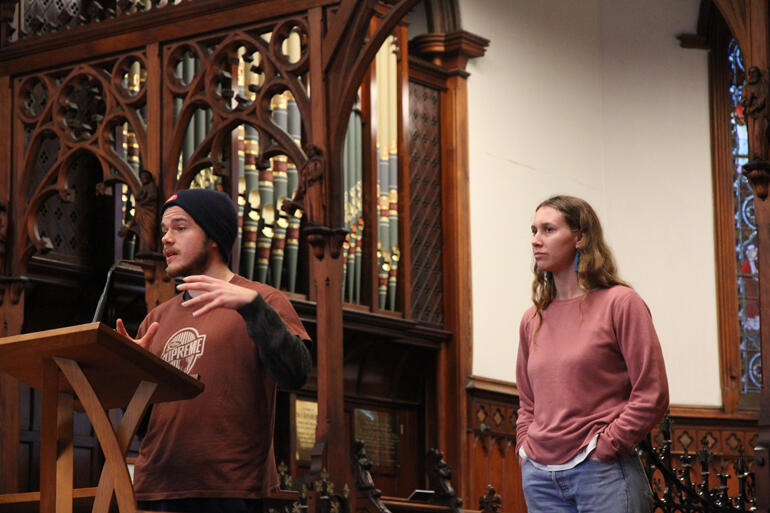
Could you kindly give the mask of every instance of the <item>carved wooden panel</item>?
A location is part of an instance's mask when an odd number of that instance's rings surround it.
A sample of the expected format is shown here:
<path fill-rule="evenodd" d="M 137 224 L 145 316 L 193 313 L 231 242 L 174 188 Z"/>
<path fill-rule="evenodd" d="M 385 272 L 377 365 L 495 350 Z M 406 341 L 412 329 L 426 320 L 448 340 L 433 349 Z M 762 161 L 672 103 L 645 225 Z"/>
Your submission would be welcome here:
<path fill-rule="evenodd" d="M 9 34 L 9 40 L 2 43 L 12 43 L 27 37 L 65 31 L 93 23 L 97 23 L 162 7 L 168 7 L 182 3 L 186 0 L 102 0 L 98 1 L 84 0 L 21 0 L 11 19 L 14 31 Z M 15 33 L 15 29 L 20 22 L 21 30 Z"/>
<path fill-rule="evenodd" d="M 515 387 L 508 385 L 509 392 L 498 390 L 483 389 L 484 381 L 479 378 L 469 391 L 470 396 L 467 423 L 473 435 L 468 448 L 471 465 L 469 496 L 475 500 L 484 494 L 490 483 L 502 497 L 502 511 L 527 511 L 521 484 L 521 476 L 515 446 L 515 425 L 517 416 L 518 398 L 514 393 Z M 737 480 L 734 466 L 741 450 L 750 463 L 753 458 L 753 449 L 757 442 L 756 421 L 712 418 L 691 418 L 673 417 L 673 423 L 671 452 L 674 468 L 681 468 L 683 455 L 687 452 L 692 458 L 691 478 L 693 482 L 700 482 L 701 478 L 697 451 L 707 445 L 712 454 L 709 463 L 709 482 L 711 489 L 720 486 L 720 474 L 730 475 L 727 481 L 729 495 L 735 496 L 737 492 Z M 652 489 L 662 497 L 665 483 L 657 470 L 653 477 Z M 652 433 L 653 446 L 661 447 L 664 440 L 659 429 L 655 428 Z"/>
<path fill-rule="evenodd" d="M 526 510 L 521 484 L 521 475 L 515 448 L 516 405 L 512 401 L 491 397 L 476 397 L 469 401 L 468 424 L 473 434 L 469 441 L 470 481 L 469 495 L 473 501 L 468 507 L 478 508 L 477 501 L 486 493 L 488 485 L 492 485 L 502 499 L 501 511 L 517 512 Z"/>
<path fill-rule="evenodd" d="M 23 252 L 17 254 L 17 269 L 23 273 L 32 254 L 36 251 L 71 256 L 79 263 L 86 264 L 92 260 L 97 238 L 101 245 L 115 237 L 114 225 L 102 226 L 105 217 L 112 217 L 113 203 L 109 186 L 118 182 L 126 183 L 131 194 L 137 194 L 139 187 L 137 169 L 146 158 L 147 145 L 146 126 L 146 58 L 143 52 L 135 52 L 68 68 L 18 77 L 13 82 L 15 120 L 17 137 L 14 144 L 19 188 L 30 198 L 23 213 L 24 227 L 18 234 L 17 243 Z M 131 142 L 131 149 L 126 149 L 126 141 Z"/>
<path fill-rule="evenodd" d="M 254 151 L 247 152 L 254 157 L 250 162 L 260 171 L 259 181 L 273 180 L 273 173 L 268 177 L 269 158 L 284 156 L 299 169 L 305 164 L 306 156 L 293 136 L 273 115 L 274 108 L 281 103 L 281 96 L 289 90 L 303 121 L 309 117 L 309 99 L 303 76 L 307 73 L 310 59 L 307 45 L 308 31 L 306 19 L 298 16 L 238 31 L 178 42 L 163 48 L 164 126 L 169 127 L 164 140 L 165 193 L 187 187 L 201 170 L 212 169 L 214 175 L 229 179 L 237 176 L 239 162 L 233 156 L 234 131 L 241 127 L 253 132 Z M 195 113 L 205 111 L 203 123 L 207 126 L 206 133 L 194 139 L 192 144 L 185 140 L 190 124 L 196 122 Z M 291 34 L 296 34 L 299 44 L 298 52 L 292 56 L 286 48 Z M 222 183 L 226 191 L 231 192 L 232 183 Z M 185 72 L 185 62 L 192 62 L 192 68 Z M 287 104 L 283 101 L 283 118 Z M 184 159 L 178 171 L 180 157 Z"/>
<path fill-rule="evenodd" d="M 752 469 L 753 453 L 758 437 L 757 429 L 751 421 L 744 421 L 736 425 L 723 425 L 712 419 L 673 419 L 672 442 L 671 450 L 674 466 L 681 467 L 683 454 L 688 454 L 692 459 L 690 463 L 692 466 L 691 475 L 693 482 L 701 482 L 701 466 L 698 452 L 706 447 L 713 453 L 709 461 L 709 484 L 712 489 L 720 486 L 720 474 L 726 474 L 730 476 L 727 482 L 729 495 L 735 496 L 737 492 L 737 485 L 735 465 L 738 456 L 741 451 Z M 657 474 L 653 479 L 653 490 L 662 495 L 664 482 Z M 659 447 L 664 439 L 660 431 L 657 427 L 652 434 L 653 445 Z"/>
<path fill-rule="evenodd" d="M 409 82 L 410 190 L 410 204 L 412 287 L 411 295 L 412 307 L 412 316 L 416 319 L 441 326 L 444 322 L 443 301 L 442 221 L 441 159 L 440 91 L 415 82 Z"/>

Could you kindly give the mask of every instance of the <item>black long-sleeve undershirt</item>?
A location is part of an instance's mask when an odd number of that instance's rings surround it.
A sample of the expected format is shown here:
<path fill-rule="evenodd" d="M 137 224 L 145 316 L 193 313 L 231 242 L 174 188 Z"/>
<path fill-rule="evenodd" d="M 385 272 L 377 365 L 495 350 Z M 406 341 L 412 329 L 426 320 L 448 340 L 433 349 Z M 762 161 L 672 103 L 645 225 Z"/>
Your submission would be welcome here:
<path fill-rule="evenodd" d="M 289 332 L 285 324 L 277 312 L 259 295 L 251 302 L 236 309 L 245 320 L 248 335 L 258 346 L 261 360 L 277 384 L 282 388 L 297 389 L 302 387 L 306 381 L 312 368 L 312 359 L 306 343 L 297 336 Z"/>

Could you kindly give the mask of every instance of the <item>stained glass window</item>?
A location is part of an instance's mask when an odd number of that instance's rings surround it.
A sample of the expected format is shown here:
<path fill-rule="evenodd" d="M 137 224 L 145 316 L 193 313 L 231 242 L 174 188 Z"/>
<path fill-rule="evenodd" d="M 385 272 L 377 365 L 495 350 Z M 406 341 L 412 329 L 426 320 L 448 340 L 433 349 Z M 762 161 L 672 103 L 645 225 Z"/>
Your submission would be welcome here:
<path fill-rule="evenodd" d="M 730 98 L 733 107 L 730 120 L 731 132 L 731 147 L 735 171 L 733 185 L 736 262 L 738 294 L 738 315 L 740 331 L 741 379 L 741 394 L 759 394 L 761 387 L 761 364 L 760 347 L 759 288 L 757 262 L 758 253 L 756 224 L 754 214 L 753 191 L 742 171 L 742 167 L 748 160 L 748 135 L 740 102 L 744 77 L 744 70 L 741 53 L 737 44 L 733 39 L 728 48 L 728 53 L 731 73 Z"/>

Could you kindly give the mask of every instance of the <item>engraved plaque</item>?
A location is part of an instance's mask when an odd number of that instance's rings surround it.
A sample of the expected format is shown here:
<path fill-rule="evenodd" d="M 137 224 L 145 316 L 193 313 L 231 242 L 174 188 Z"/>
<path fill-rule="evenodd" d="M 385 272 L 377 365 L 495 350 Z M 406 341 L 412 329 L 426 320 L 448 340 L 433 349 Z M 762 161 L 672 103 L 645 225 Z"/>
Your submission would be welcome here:
<path fill-rule="evenodd" d="M 361 409 L 354 409 L 354 433 L 355 439 L 364 441 L 366 453 L 371 459 L 374 465 L 380 466 L 397 467 L 400 463 L 398 454 L 399 436 L 399 427 L 397 414 L 389 412 Z"/>
<path fill-rule="evenodd" d="M 296 417 L 295 421 L 296 429 L 296 461 L 310 461 L 312 449 L 315 443 L 316 437 L 317 414 L 318 408 L 317 403 L 313 401 L 296 400 L 295 407 Z"/>

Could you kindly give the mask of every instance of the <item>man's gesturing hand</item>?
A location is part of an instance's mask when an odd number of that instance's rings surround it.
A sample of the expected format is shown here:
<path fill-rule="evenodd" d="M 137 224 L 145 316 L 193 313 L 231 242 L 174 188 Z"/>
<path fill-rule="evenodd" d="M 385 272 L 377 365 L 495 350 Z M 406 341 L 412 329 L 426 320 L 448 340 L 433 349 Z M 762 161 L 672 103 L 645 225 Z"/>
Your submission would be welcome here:
<path fill-rule="evenodd" d="M 132 337 L 128 334 L 122 319 L 118 318 L 116 324 L 116 331 L 120 334 L 130 339 L 144 348 L 149 350 L 149 346 L 153 337 L 158 330 L 159 326 L 159 322 L 153 322 L 149 327 L 143 337 L 136 339 Z"/>
<path fill-rule="evenodd" d="M 218 307 L 236 309 L 253 301 L 259 295 L 256 291 L 233 284 L 229 282 L 204 275 L 195 275 L 184 278 L 184 282 L 178 286 L 179 290 L 199 293 L 195 297 L 182 303 L 183 307 L 201 306 L 191 314 L 196 317 Z"/>

